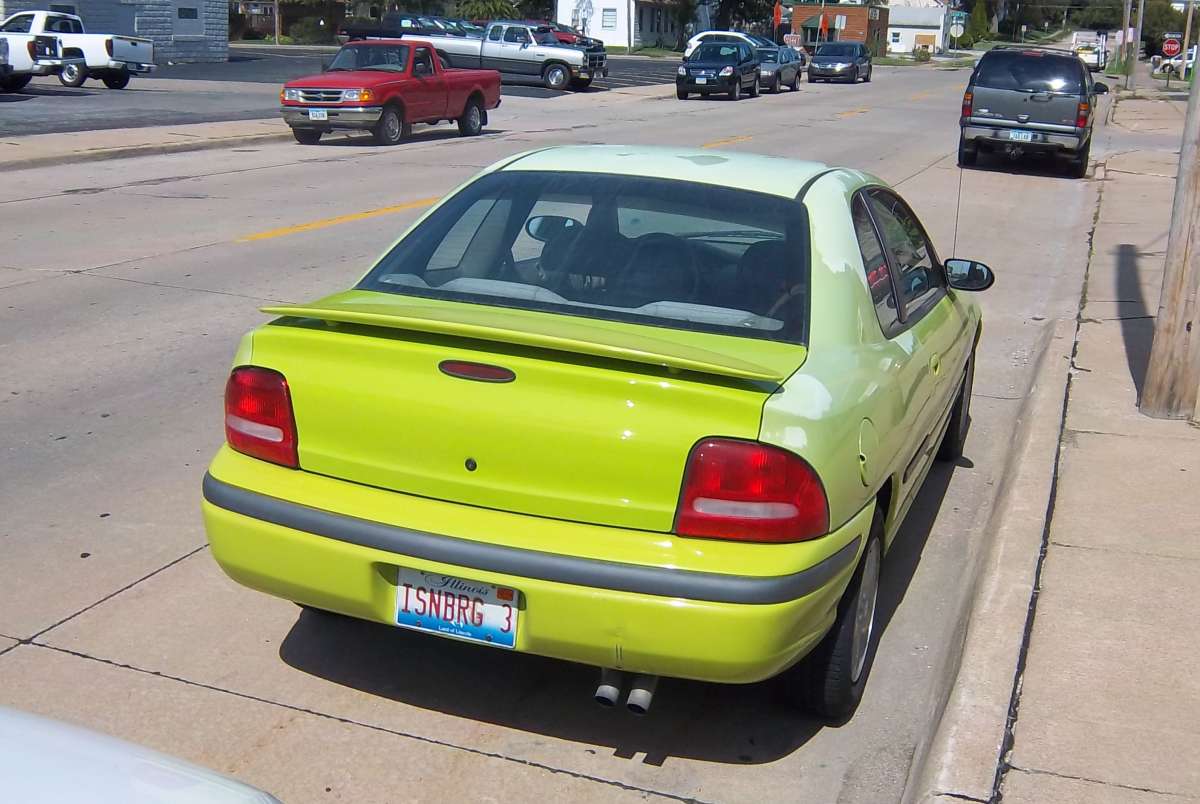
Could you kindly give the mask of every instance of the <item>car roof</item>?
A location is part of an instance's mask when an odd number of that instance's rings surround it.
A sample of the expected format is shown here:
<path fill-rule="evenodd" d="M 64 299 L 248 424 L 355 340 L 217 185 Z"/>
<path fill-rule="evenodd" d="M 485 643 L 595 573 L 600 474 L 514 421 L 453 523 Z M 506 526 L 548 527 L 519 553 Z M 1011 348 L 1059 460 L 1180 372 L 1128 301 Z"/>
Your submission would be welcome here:
<path fill-rule="evenodd" d="M 384 39 L 366 39 L 347 42 L 345 46 L 394 46 L 398 45 L 413 46 L 421 46 L 432 47 L 430 42 L 417 38 L 411 38 L 405 36 L 401 38 L 396 37 Z"/>
<path fill-rule="evenodd" d="M 750 154 L 685 147 L 605 146 L 558 146 L 528 153 L 505 164 L 501 171 L 545 171 L 626 175 L 685 181 L 723 186 L 794 199 L 811 180 L 830 170 L 824 163 Z"/>

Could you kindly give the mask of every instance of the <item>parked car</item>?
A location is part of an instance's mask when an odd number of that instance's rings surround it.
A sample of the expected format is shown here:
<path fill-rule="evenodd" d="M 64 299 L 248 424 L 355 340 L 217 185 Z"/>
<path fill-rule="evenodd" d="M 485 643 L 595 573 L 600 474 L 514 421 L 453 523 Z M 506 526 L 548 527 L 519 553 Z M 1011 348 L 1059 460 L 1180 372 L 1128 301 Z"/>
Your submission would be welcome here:
<path fill-rule="evenodd" d="M 678 67 L 676 80 L 677 96 L 680 100 L 686 100 L 693 92 L 705 97 L 711 94 L 727 94 L 731 100 L 739 100 L 745 91 L 752 97 L 758 97 L 760 84 L 760 67 L 755 49 L 744 43 L 703 43 Z"/>
<path fill-rule="evenodd" d="M 281 115 L 290 126 L 297 141 L 307 145 L 317 144 L 324 133 L 339 129 L 370 130 L 378 143 L 392 146 L 411 134 L 413 124 L 456 121 L 462 136 L 477 136 L 488 122 L 488 111 L 500 105 L 500 75 L 492 70 L 444 69 L 430 44 L 419 39 L 369 40 L 343 45 L 324 73 L 291 80 L 281 90 Z"/>
<path fill-rule="evenodd" d="M 1102 41 L 1097 40 L 1080 43 L 1074 46 L 1073 50 L 1077 57 L 1093 72 L 1103 69 L 1107 61 L 1107 55 Z"/>
<path fill-rule="evenodd" d="M 803 70 L 803 62 L 799 54 L 787 45 L 770 48 L 757 48 L 756 52 L 760 65 L 760 85 L 772 93 L 778 93 L 783 85 L 794 91 L 798 90 Z"/>
<path fill-rule="evenodd" d="M 89 77 L 99 79 L 110 89 L 123 89 L 128 85 L 131 75 L 148 73 L 155 69 L 152 40 L 119 35 L 86 32 L 81 18 L 73 14 L 41 11 L 15 13 L 0 24 L 0 30 L 53 35 L 60 39 L 63 56 L 71 60 L 64 64 L 59 71 L 60 80 L 64 85 L 75 87 L 82 85 Z"/>
<path fill-rule="evenodd" d="M 631 710 L 646 711 L 658 676 L 746 684 L 788 673 L 783 689 L 824 718 L 847 718 L 860 699 L 870 666 L 880 565 L 935 458 L 957 459 L 967 435 L 980 310 L 967 293 L 991 285 L 991 270 L 969 260 L 941 260 L 912 210 L 881 181 L 861 172 L 788 159 L 680 148 L 573 145 L 509 157 L 474 178 L 421 218 L 353 289 L 306 304 L 270 306 L 274 319 L 243 338 L 225 391 L 226 439 L 204 478 L 202 509 L 213 556 L 231 578 L 249 587 L 315 608 L 495 648 L 533 653 L 602 668 L 596 696 L 611 705 L 626 688 Z"/>
<path fill-rule="evenodd" d="M 57 36 L 48 34 L 33 34 L 23 29 L 27 21 L 19 20 L 10 24 L 0 24 L 0 39 L 6 52 L 5 67 L 0 69 L 0 92 L 17 92 L 26 87 L 33 77 L 56 74 L 65 66 L 82 62 L 81 56 L 64 57 L 61 41 Z"/>
<path fill-rule="evenodd" d="M 1109 92 L 1106 84 L 1094 81 L 1087 67 L 1071 52 L 1024 46 L 1001 46 L 984 54 L 975 67 L 963 97 L 958 155 L 959 165 L 974 165 L 981 150 L 1004 154 L 1014 159 L 1025 153 L 1038 153 L 1066 159 L 1070 174 L 1078 178 L 1084 177 L 1088 166 L 1097 96 Z"/>
<path fill-rule="evenodd" d="M 602 40 L 588 37 L 571 26 L 556 22 L 541 20 L 526 21 L 532 25 L 549 28 L 561 44 L 580 45 L 587 47 L 603 46 Z"/>
<path fill-rule="evenodd" d="M 856 84 L 860 78 L 866 83 L 872 79 L 873 64 L 870 52 L 866 45 L 856 42 L 832 42 L 817 45 L 808 66 L 808 82 L 837 80 Z"/>
<path fill-rule="evenodd" d="M 9 708 L 0 706 L 0 772 L 6 801 L 28 804 L 55 804 L 86 801 L 93 804 L 280 804 L 274 796 L 218 773 L 171 756 L 88 729 Z"/>
<path fill-rule="evenodd" d="M 477 68 L 494 69 L 506 75 L 540 78 L 547 88 L 559 90 L 587 88 L 596 77 L 608 76 L 607 55 L 603 45 L 586 47 L 562 45 L 550 28 L 517 21 L 495 21 L 488 24 L 484 38 L 426 35 L 421 38 L 434 46 L 444 66 L 460 68 Z M 352 40 L 372 38 L 377 35 L 360 28 L 346 28 L 346 32 Z M 398 36 L 407 35 L 402 30 Z"/>
<path fill-rule="evenodd" d="M 685 46 L 684 58 L 690 57 L 696 48 L 705 43 L 721 43 L 725 44 L 740 43 L 746 44 L 753 48 L 768 47 L 778 47 L 777 43 L 763 37 L 742 32 L 710 30 L 698 33 L 689 38 Z"/>
<path fill-rule="evenodd" d="M 1168 73 L 1177 77 L 1186 77 L 1191 75 L 1195 62 L 1197 48 L 1193 45 L 1188 50 L 1186 58 L 1181 54 L 1170 59 L 1166 59 L 1161 62 L 1160 68 L 1163 72 Z"/>

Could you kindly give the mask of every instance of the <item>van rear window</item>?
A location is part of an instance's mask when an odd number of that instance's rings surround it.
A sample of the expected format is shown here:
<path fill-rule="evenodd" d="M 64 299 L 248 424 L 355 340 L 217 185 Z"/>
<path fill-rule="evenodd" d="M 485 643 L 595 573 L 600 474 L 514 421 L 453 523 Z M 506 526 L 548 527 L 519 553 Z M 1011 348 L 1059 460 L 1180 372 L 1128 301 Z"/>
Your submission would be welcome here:
<path fill-rule="evenodd" d="M 985 55 L 978 66 L 974 82 L 976 86 L 983 88 L 1032 92 L 1050 92 L 1068 94 L 1082 94 L 1084 78 L 1082 66 L 1077 58 L 1037 52 L 993 51 Z"/>

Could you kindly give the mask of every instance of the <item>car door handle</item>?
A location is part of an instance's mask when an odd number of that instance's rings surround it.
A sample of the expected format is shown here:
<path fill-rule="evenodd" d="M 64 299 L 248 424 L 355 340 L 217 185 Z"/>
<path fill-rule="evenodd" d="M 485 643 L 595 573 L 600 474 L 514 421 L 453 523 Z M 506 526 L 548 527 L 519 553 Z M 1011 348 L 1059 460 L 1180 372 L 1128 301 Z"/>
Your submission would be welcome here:
<path fill-rule="evenodd" d="M 941 369 L 940 359 L 939 355 L 935 354 L 930 358 L 930 368 L 934 375 L 940 374 L 940 367 Z"/>

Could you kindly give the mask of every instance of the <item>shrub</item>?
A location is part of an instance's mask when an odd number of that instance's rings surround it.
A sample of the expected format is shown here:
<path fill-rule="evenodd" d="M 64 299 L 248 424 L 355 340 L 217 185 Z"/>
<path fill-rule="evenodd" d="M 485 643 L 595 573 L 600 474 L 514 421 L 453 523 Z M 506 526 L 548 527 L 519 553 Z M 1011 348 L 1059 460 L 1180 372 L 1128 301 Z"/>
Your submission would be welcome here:
<path fill-rule="evenodd" d="M 266 35 L 262 32 L 253 28 L 246 28 L 242 33 L 240 38 L 245 41 L 259 41 L 265 39 Z"/>
<path fill-rule="evenodd" d="M 932 57 L 930 50 L 920 47 L 915 47 L 912 52 L 912 55 L 915 61 L 919 63 L 927 63 L 931 61 Z"/>
<path fill-rule="evenodd" d="M 333 26 L 323 25 L 320 17 L 307 17 L 296 21 L 289 27 L 288 34 L 291 39 L 300 44 L 325 44 L 335 42 L 336 31 Z"/>

